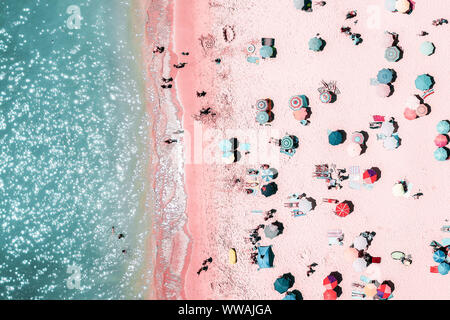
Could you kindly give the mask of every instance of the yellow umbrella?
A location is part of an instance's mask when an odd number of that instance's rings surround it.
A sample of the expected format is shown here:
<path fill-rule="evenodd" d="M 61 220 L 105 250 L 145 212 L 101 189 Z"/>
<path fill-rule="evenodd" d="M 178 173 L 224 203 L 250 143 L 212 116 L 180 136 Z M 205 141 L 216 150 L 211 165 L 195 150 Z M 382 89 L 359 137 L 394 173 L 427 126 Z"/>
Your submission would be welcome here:
<path fill-rule="evenodd" d="M 399 197 L 403 196 L 405 193 L 404 186 L 400 183 L 398 183 L 394 185 L 392 189 L 392 192 L 394 196 Z"/>
<path fill-rule="evenodd" d="M 410 2 L 407 0 L 397 0 L 395 8 L 396 8 L 396 10 L 402 13 L 407 13 L 410 9 Z"/>
<path fill-rule="evenodd" d="M 377 293 L 377 287 L 372 283 L 370 283 L 365 286 L 363 291 L 366 296 L 370 298 L 373 298 Z"/>
<path fill-rule="evenodd" d="M 232 247 L 229 251 L 229 263 L 232 264 L 236 264 L 237 260 L 236 250 L 233 248 Z"/>

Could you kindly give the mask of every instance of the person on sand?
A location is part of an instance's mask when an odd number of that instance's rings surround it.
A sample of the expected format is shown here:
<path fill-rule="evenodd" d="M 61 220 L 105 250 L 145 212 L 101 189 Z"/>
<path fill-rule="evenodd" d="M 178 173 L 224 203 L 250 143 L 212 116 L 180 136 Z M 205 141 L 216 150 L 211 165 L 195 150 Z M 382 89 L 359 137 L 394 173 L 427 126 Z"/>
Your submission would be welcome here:
<path fill-rule="evenodd" d="M 412 194 L 412 198 L 417 200 L 418 199 L 422 196 L 423 196 L 423 194 L 420 190 L 419 188 L 419 192 L 413 195 Z"/>
<path fill-rule="evenodd" d="M 175 139 L 170 139 L 172 138 L 168 139 L 167 139 L 163 141 L 167 144 L 171 144 L 177 142 L 177 140 Z"/>
<path fill-rule="evenodd" d="M 162 77 L 162 79 L 161 80 L 165 83 L 172 82 L 173 80 L 173 78 L 172 77 L 165 79 L 167 78 Z"/>
<path fill-rule="evenodd" d="M 206 93 L 205 91 L 199 92 L 197 90 L 196 95 L 197 93 L 197 97 L 203 97 L 207 94 Z"/>
<path fill-rule="evenodd" d="M 188 63 L 183 62 L 182 63 L 174 64 L 173 66 L 178 69 L 181 68 L 182 68 Z"/>
<path fill-rule="evenodd" d="M 189 52 L 181 52 L 182 55 L 188 56 L 189 54 Z"/>
<path fill-rule="evenodd" d="M 153 51 L 153 53 L 161 53 L 163 52 L 165 48 L 163 47 L 156 46 L 156 47 Z"/>
<path fill-rule="evenodd" d="M 309 269 L 306 274 L 307 274 L 307 278 L 308 277 L 316 271 L 317 270 L 312 269 L 318 265 L 317 263 L 312 263 L 312 264 L 307 266 Z"/>
<path fill-rule="evenodd" d="M 172 86 L 171 84 L 167 85 L 161 85 L 161 88 L 165 89 L 169 89 L 173 87 Z"/>
<path fill-rule="evenodd" d="M 281 139 L 276 139 L 271 137 L 269 141 L 269 143 L 274 144 L 277 146 L 281 146 Z"/>
<path fill-rule="evenodd" d="M 121 239 L 125 237 L 124 234 L 122 234 L 122 233 L 118 235 L 118 239 Z"/>

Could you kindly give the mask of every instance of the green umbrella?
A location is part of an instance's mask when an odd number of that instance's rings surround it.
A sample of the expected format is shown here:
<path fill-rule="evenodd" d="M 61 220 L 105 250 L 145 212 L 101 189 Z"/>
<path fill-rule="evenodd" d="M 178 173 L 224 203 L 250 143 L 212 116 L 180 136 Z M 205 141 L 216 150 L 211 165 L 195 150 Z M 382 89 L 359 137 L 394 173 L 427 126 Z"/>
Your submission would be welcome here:
<path fill-rule="evenodd" d="M 262 46 L 260 50 L 260 55 L 264 58 L 268 58 L 272 57 L 273 53 L 273 48 L 269 46 Z"/>
<path fill-rule="evenodd" d="M 448 152 L 446 148 L 442 147 L 440 148 L 439 148 L 434 152 L 434 156 L 436 160 L 440 161 L 444 161 L 448 159 Z"/>
<path fill-rule="evenodd" d="M 433 54 L 435 50 L 435 47 L 433 43 L 428 41 L 426 41 L 421 44 L 420 50 L 422 54 L 429 56 Z"/>
<path fill-rule="evenodd" d="M 428 75 L 426 74 L 422 74 L 416 78 L 415 83 L 416 88 L 420 90 L 425 91 L 431 88 L 433 84 L 432 78 Z"/>
<path fill-rule="evenodd" d="M 292 149 L 294 145 L 294 141 L 291 136 L 286 136 L 282 139 L 281 143 L 281 147 L 286 150 Z"/>
<path fill-rule="evenodd" d="M 437 131 L 441 134 L 446 134 L 450 132 L 450 123 L 446 120 L 441 120 L 437 125 Z"/>
<path fill-rule="evenodd" d="M 321 51 L 323 44 L 323 40 L 321 38 L 315 37 L 313 38 L 311 38 L 308 43 L 309 49 L 313 51 Z"/>
<path fill-rule="evenodd" d="M 386 84 L 390 83 L 393 79 L 393 72 L 389 69 L 383 68 L 385 69 L 382 69 L 378 72 L 377 77 L 378 82 L 383 83 L 381 84 Z"/>
<path fill-rule="evenodd" d="M 334 131 L 330 133 L 328 137 L 329 141 L 330 144 L 334 146 L 341 144 L 343 141 L 343 137 L 341 132 L 337 131 Z"/>

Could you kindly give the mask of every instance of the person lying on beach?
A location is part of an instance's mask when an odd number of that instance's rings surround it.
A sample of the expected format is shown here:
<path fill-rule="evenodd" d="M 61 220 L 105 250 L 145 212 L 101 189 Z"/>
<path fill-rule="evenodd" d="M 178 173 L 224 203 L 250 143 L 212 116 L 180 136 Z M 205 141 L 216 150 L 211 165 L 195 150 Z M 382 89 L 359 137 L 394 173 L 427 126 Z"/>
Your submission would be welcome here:
<path fill-rule="evenodd" d="M 206 115 L 210 114 L 212 110 L 211 107 L 207 107 L 209 108 L 204 108 L 200 110 L 200 115 Z"/>
<path fill-rule="evenodd" d="M 161 85 L 161 88 L 165 89 L 169 89 L 173 87 L 172 86 L 171 84 L 167 85 Z"/>
<path fill-rule="evenodd" d="M 173 78 L 172 77 L 165 79 L 167 78 L 162 77 L 162 79 L 161 80 L 165 83 L 172 82 L 173 80 Z"/>
<path fill-rule="evenodd" d="M 216 64 L 220 64 L 221 62 L 221 60 L 222 59 L 218 58 L 214 60 Z"/>
<path fill-rule="evenodd" d="M 420 36 L 424 36 L 428 35 L 428 32 L 424 31 L 422 31 L 418 34 L 416 35 Z"/>
<path fill-rule="evenodd" d="M 174 67 L 178 69 L 178 68 L 182 68 L 188 63 L 183 62 L 181 63 L 172 65 L 174 66 Z"/>
<path fill-rule="evenodd" d="M 271 218 L 273 218 L 274 214 L 276 213 L 276 209 L 272 209 L 270 210 L 265 212 L 264 221 L 266 221 Z"/>
<path fill-rule="evenodd" d="M 306 274 L 307 274 L 307 278 L 308 277 L 316 271 L 317 270 L 312 269 L 318 265 L 317 263 L 312 263 L 311 265 L 307 266 L 309 269 Z"/>
<path fill-rule="evenodd" d="M 323 6 L 327 5 L 326 4 L 326 2 L 324 1 L 315 1 L 314 5 Z"/>
<path fill-rule="evenodd" d="M 124 234 L 122 234 L 122 233 L 118 235 L 118 239 L 121 239 L 125 237 Z"/>
<path fill-rule="evenodd" d="M 161 53 L 163 52 L 165 48 L 164 47 L 160 47 L 156 46 L 156 47 L 153 51 L 153 53 L 158 53 L 156 52 Z"/>
<path fill-rule="evenodd" d="M 263 170 L 267 170 L 271 167 L 267 164 L 263 164 L 262 166 L 261 164 L 261 169 Z"/>
<path fill-rule="evenodd" d="M 196 95 L 197 93 L 197 97 L 203 97 L 207 94 L 206 93 L 205 91 L 199 92 L 197 90 Z"/>
<path fill-rule="evenodd" d="M 413 195 L 412 194 L 413 199 L 419 199 L 422 195 L 423 197 L 423 194 L 420 190 L 419 188 L 419 192 Z"/>
<path fill-rule="evenodd" d="M 172 138 L 164 140 L 165 143 L 168 144 L 174 143 L 178 141 L 175 139 L 170 139 Z"/>
<path fill-rule="evenodd" d="M 346 21 L 347 19 L 351 19 L 355 17 L 356 17 L 357 13 L 357 12 L 358 11 L 354 10 L 349 12 L 346 14 Z"/>
<path fill-rule="evenodd" d="M 442 18 L 434 20 L 432 22 L 433 27 L 434 26 L 439 26 L 444 24 L 448 24 L 448 20 L 444 19 L 445 18 Z"/>
<path fill-rule="evenodd" d="M 189 54 L 189 52 L 181 52 L 182 55 L 188 56 Z"/>

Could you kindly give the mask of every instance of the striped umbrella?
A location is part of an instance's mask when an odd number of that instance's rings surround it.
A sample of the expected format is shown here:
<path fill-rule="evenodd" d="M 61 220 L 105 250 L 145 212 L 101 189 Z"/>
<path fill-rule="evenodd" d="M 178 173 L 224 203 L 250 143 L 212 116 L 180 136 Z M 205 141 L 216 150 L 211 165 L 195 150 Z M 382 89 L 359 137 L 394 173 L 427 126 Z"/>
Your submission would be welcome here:
<path fill-rule="evenodd" d="M 438 250 L 434 252 L 433 256 L 433 260 L 438 263 L 440 263 L 444 261 L 445 261 L 446 257 L 446 253 L 445 252 L 441 250 Z"/>
<path fill-rule="evenodd" d="M 294 141 L 293 141 L 292 137 L 288 136 L 285 136 L 281 141 L 281 145 L 282 149 L 289 150 L 287 149 L 292 149 L 294 145 Z"/>
<path fill-rule="evenodd" d="M 363 290 L 365 295 L 370 298 L 372 298 L 377 294 L 377 290 L 376 286 L 372 283 L 370 283 L 366 285 Z"/>
<path fill-rule="evenodd" d="M 363 179 L 364 183 L 368 184 L 372 184 L 377 181 L 378 177 L 378 176 L 375 170 L 371 169 L 367 169 L 363 174 Z"/>
<path fill-rule="evenodd" d="M 337 205 L 335 210 L 335 214 L 341 217 L 345 217 L 350 214 L 350 209 L 349 205 L 345 202 L 342 202 Z"/>
<path fill-rule="evenodd" d="M 388 47 L 385 51 L 385 58 L 387 61 L 394 62 L 398 61 L 400 59 L 400 55 L 401 53 L 399 48 L 395 46 L 390 46 L 392 47 Z"/>
<path fill-rule="evenodd" d="M 362 133 L 358 132 L 355 132 L 353 133 L 351 138 L 352 142 L 362 145 L 364 142 L 364 137 Z"/>
<path fill-rule="evenodd" d="M 323 103 L 330 103 L 332 98 L 331 93 L 328 91 L 324 91 L 326 92 L 321 93 L 319 97 L 320 101 Z"/>
<path fill-rule="evenodd" d="M 290 100 L 289 105 L 291 109 L 295 111 L 300 109 L 304 106 L 304 102 L 302 97 L 298 95 L 291 97 Z"/>
<path fill-rule="evenodd" d="M 392 292 L 391 288 L 386 284 L 381 284 L 377 289 L 377 294 L 380 299 L 388 299 L 390 296 Z"/>
<path fill-rule="evenodd" d="M 268 112 L 264 111 L 260 111 L 256 116 L 256 121 L 261 124 L 264 124 L 268 122 L 269 120 L 269 116 Z"/>
<path fill-rule="evenodd" d="M 256 106 L 257 110 L 262 111 L 267 111 L 269 109 L 269 105 L 267 100 L 265 99 L 261 99 L 256 102 Z"/>
<path fill-rule="evenodd" d="M 323 281 L 323 285 L 327 290 L 331 290 L 337 287 L 338 283 L 337 279 L 333 276 L 332 275 L 328 275 Z"/>
<path fill-rule="evenodd" d="M 267 182 L 268 182 L 273 179 L 273 177 L 274 175 L 272 170 L 270 169 L 265 169 L 261 171 L 261 176 L 262 180 L 263 180 Z"/>

